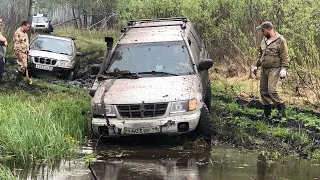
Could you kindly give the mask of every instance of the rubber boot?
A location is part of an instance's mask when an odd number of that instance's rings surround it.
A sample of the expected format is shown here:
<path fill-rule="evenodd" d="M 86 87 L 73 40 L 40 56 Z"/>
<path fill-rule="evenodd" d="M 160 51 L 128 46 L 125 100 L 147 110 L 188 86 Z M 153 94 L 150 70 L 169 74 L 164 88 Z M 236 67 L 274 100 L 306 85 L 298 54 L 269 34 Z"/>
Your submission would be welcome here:
<path fill-rule="evenodd" d="M 278 113 L 276 116 L 277 119 L 281 119 L 285 117 L 286 117 L 285 110 L 285 105 L 286 104 L 282 103 L 277 105 Z"/>
<path fill-rule="evenodd" d="M 271 105 L 264 105 L 264 112 L 260 115 L 258 117 L 259 119 L 264 120 L 270 120 L 271 113 L 271 109 L 272 111 Z"/>

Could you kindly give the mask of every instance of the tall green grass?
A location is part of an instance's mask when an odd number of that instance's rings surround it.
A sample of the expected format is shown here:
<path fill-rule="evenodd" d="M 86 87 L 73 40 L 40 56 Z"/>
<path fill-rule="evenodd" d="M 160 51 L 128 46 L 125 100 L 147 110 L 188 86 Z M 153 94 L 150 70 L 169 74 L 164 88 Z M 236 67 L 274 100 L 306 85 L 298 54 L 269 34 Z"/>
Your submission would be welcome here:
<path fill-rule="evenodd" d="M 86 91 L 77 88 L 77 93 L 71 93 L 65 90 L 61 91 L 58 87 L 54 89 L 44 89 L 40 91 L 29 92 L 23 91 L 4 92 L 0 88 L 0 145 L 4 147 L 7 155 L 13 156 L 16 160 L 22 163 L 27 163 L 33 161 L 40 161 L 48 163 L 52 163 L 64 157 L 71 155 L 73 151 L 82 141 L 86 129 L 87 119 L 86 115 L 90 108 L 89 98 Z"/>
<path fill-rule="evenodd" d="M 1 164 L 0 165 L 0 179 L 3 180 L 14 180 L 18 178 L 15 177 L 14 176 L 10 170 L 11 169 L 9 169 L 5 167 Z"/>

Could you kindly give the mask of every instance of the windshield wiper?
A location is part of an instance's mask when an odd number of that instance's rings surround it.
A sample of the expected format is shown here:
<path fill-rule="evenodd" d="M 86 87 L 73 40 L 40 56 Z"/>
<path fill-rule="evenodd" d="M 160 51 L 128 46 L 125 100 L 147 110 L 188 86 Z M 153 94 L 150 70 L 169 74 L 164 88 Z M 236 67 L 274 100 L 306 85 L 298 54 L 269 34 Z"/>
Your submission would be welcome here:
<path fill-rule="evenodd" d="M 59 52 L 59 54 L 68 55 L 70 56 L 70 54 L 66 53 Z"/>
<path fill-rule="evenodd" d="M 132 73 L 128 71 L 119 71 L 117 72 L 104 72 L 103 75 L 100 75 L 99 78 L 105 79 L 109 79 L 113 78 L 118 79 L 124 78 L 131 79 L 137 79 L 141 77 L 136 73 Z"/>
<path fill-rule="evenodd" d="M 50 50 L 39 49 L 42 51 L 49 52 L 54 52 Z"/>
<path fill-rule="evenodd" d="M 147 71 L 149 72 L 139 72 L 136 74 L 156 74 L 167 75 L 176 76 L 180 76 L 177 74 L 166 72 L 152 71 Z"/>

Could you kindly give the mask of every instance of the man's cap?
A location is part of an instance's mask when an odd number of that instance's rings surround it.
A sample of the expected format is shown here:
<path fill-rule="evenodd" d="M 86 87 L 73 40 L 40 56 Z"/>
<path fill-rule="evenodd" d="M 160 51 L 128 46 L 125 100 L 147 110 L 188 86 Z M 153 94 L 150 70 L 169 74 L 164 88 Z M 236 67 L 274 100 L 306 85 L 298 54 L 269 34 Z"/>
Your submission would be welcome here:
<path fill-rule="evenodd" d="M 262 29 L 260 30 L 265 29 L 272 29 L 273 28 L 273 24 L 271 22 L 267 21 L 263 22 L 260 26 L 256 27 L 257 30 L 259 30 Z"/>

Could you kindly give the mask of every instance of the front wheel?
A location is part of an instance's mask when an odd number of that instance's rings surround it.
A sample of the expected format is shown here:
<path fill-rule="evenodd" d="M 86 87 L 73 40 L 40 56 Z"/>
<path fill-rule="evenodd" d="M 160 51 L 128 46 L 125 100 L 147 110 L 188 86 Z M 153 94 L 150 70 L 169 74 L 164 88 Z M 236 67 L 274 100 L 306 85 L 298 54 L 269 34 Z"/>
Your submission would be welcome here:
<path fill-rule="evenodd" d="M 212 138 L 213 134 L 213 122 L 209 111 L 206 105 L 207 104 L 204 104 L 201 110 L 201 114 L 200 117 L 199 122 L 195 130 L 195 134 L 198 136 L 196 137 L 203 138 L 210 146 Z"/>
<path fill-rule="evenodd" d="M 210 81 L 209 81 L 206 88 L 206 92 L 204 102 L 206 105 L 210 113 L 211 107 L 211 100 L 212 98 L 211 85 Z"/>
<path fill-rule="evenodd" d="M 74 74 L 75 74 L 73 70 L 72 70 L 67 73 L 67 77 L 66 78 L 70 81 L 72 81 L 74 78 Z"/>

